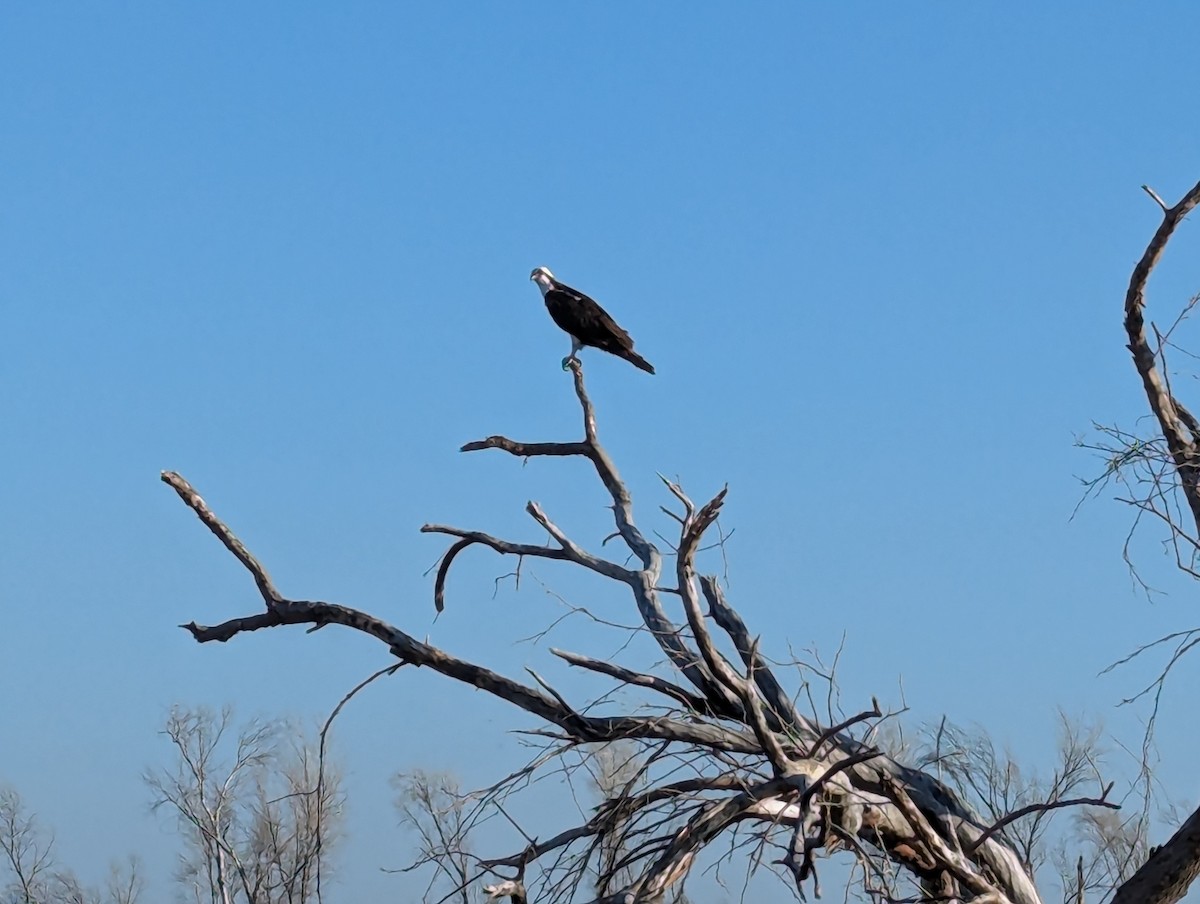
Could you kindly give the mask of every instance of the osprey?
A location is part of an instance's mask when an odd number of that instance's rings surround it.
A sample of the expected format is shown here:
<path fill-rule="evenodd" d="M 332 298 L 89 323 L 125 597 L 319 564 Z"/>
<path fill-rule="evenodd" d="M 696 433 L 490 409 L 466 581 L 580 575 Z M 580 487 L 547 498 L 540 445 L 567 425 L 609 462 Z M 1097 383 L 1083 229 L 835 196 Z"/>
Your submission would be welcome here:
<path fill-rule="evenodd" d="M 558 326 L 570 335 L 572 341 L 571 354 L 562 361 L 564 369 L 577 357 L 579 350 L 586 346 L 596 347 L 626 360 L 648 373 L 655 374 L 653 366 L 633 350 L 633 340 L 598 303 L 588 296 L 558 281 L 546 267 L 538 267 L 532 271 L 530 279 L 537 283 L 551 317 Z"/>

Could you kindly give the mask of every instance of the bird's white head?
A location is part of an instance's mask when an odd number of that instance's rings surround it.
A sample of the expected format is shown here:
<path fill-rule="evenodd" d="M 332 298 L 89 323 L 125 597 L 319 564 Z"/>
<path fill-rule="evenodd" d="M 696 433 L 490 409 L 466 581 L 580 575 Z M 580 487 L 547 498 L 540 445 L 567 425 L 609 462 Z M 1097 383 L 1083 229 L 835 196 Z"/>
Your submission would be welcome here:
<path fill-rule="evenodd" d="M 544 296 L 554 285 L 554 277 L 550 270 L 543 266 L 533 270 L 529 278 L 537 284 Z"/>

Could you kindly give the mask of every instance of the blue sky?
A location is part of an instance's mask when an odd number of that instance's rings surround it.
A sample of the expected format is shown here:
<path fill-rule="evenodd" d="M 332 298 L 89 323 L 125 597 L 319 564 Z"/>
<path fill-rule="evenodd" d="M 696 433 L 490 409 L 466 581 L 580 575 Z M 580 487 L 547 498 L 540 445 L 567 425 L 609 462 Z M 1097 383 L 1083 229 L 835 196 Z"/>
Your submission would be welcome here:
<path fill-rule="evenodd" d="M 729 483 L 730 595 L 777 654 L 814 645 L 831 655 L 845 636 L 842 676 L 848 709 L 873 695 L 912 706 L 912 718 L 979 722 L 1034 763 L 1052 751 L 1055 707 L 1103 716 L 1118 737 L 1137 740 L 1137 714 L 1113 706 L 1152 675 L 1149 664 L 1098 680 L 1097 671 L 1137 643 L 1191 624 L 1193 592 L 1149 539 L 1138 546 L 1145 571 L 1166 594 L 1150 604 L 1134 590 L 1120 554 L 1130 512 L 1103 498 L 1068 520 L 1095 462 L 1071 444 L 1092 420 L 1133 424 L 1145 408 L 1121 339 L 1120 306 L 1129 271 L 1158 221 L 1143 181 L 1172 201 L 1197 180 L 1194 88 L 1175 39 L 1200 27 L 1194 5 L 1096 3 L 1017 12 L 1008 4 L 514 4 L 9 5 L 0 16 L 0 470 L 0 600 L 0 771 L 57 830 L 62 857 L 97 879 L 110 857 L 140 850 L 165 895 L 170 847 L 138 777 L 167 753 L 156 733 L 172 703 L 236 704 L 239 712 L 322 717 L 352 685 L 388 660 L 363 638 L 284 631 L 201 648 L 174 626 L 254 612 L 254 586 L 163 485 L 160 469 L 181 470 L 265 562 L 286 594 L 347 602 L 516 676 L 529 664 L 570 692 L 587 690 L 540 646 L 516 642 L 562 612 L 536 581 L 491 597 L 504 563 L 476 550 L 455 570 L 447 613 L 434 625 L 428 569 L 445 545 L 416 531 L 431 520 L 540 540 L 522 507 L 531 498 L 593 547 L 605 535 L 603 496 L 579 462 L 531 462 L 455 452 L 461 442 L 497 432 L 530 439 L 575 438 L 578 412 L 559 362 L 567 347 L 526 277 L 539 264 L 595 296 L 633 333 L 657 377 L 591 353 L 587 373 L 608 444 L 638 498 L 643 523 L 667 530 L 656 471 L 679 476 L 697 497 Z M 402 673 L 359 698 L 337 725 L 353 806 L 343 900 L 403 893 L 404 881 L 376 871 L 405 860 L 386 779 L 415 765 L 451 768 L 473 785 L 518 759 L 506 709 L 426 675 Z M 1177 797 L 1196 798 L 1185 764 L 1196 738 L 1182 692 L 1197 673 L 1187 662 L 1166 697 L 1163 780 Z M 1151 286 L 1152 317 L 1195 291 L 1193 226 L 1185 225 Z M 579 603 L 628 618 L 628 600 L 560 570 L 536 568 L 535 576 Z M 601 655 L 617 642 L 570 621 L 550 641 Z"/>

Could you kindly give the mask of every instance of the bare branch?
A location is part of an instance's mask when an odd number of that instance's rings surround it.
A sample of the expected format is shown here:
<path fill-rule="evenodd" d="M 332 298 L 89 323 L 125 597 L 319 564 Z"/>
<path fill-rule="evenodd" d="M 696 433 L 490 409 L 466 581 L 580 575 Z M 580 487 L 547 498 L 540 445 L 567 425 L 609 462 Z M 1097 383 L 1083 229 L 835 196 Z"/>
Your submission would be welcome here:
<path fill-rule="evenodd" d="M 627 583 L 633 580 L 633 574 L 626 569 L 613 563 L 591 555 L 576 544 L 548 518 L 537 503 L 529 501 L 525 510 L 558 542 L 570 560 L 610 578 Z"/>
<path fill-rule="evenodd" d="M 344 708 L 357 694 L 381 677 L 393 675 L 405 663 L 398 663 L 377 670 L 346 693 L 327 717 L 319 733 L 318 754 L 318 779 L 316 794 L 318 802 L 325 800 L 326 773 L 325 769 L 328 735 L 333 723 Z M 321 827 L 326 807 L 318 805 L 316 812 L 316 824 L 315 855 L 316 859 L 315 882 L 315 892 L 319 903 L 322 899 L 322 864 L 321 851 L 326 837 Z"/>
<path fill-rule="evenodd" d="M 1141 185 L 1142 189 L 1155 201 L 1165 214 L 1169 213 L 1169 209 L 1159 195 L 1151 188 L 1147 185 Z"/>
<path fill-rule="evenodd" d="M 512 440 L 502 436 L 494 435 L 479 441 L 468 442 L 460 448 L 460 452 L 470 452 L 491 449 L 498 449 L 519 457 L 554 456 L 578 456 L 591 457 L 591 446 L 585 442 L 569 442 L 559 443 L 551 442 L 525 443 Z"/>
<path fill-rule="evenodd" d="M 684 602 L 684 609 L 694 641 L 709 672 L 719 683 L 710 690 L 732 700 L 739 700 L 744 704 L 743 680 L 717 649 L 709 632 L 695 592 L 695 575 L 694 556 L 705 531 L 718 516 L 728 488 L 724 488 L 695 514 L 686 518 L 676 559 L 676 572 L 679 594 Z"/>
<path fill-rule="evenodd" d="M 1165 439 L 1180 478 L 1180 484 L 1189 505 L 1194 523 L 1200 532 L 1200 459 L 1192 439 L 1186 436 L 1175 402 L 1156 363 L 1156 358 L 1145 333 L 1144 314 L 1146 284 L 1177 226 L 1200 202 L 1200 182 L 1174 206 L 1169 208 L 1149 188 L 1145 189 L 1163 210 L 1163 219 L 1133 271 L 1125 300 L 1125 326 L 1134 363 L 1142 379 L 1145 393 Z"/>
<path fill-rule="evenodd" d="M 695 713 L 709 713 L 710 707 L 706 698 L 702 697 L 659 677 L 630 670 L 611 662 L 595 659 L 567 651 L 551 648 L 550 652 L 572 665 L 611 676 L 628 684 L 650 688 L 676 700 Z"/>
<path fill-rule="evenodd" d="M 478 541 L 470 538 L 464 538 L 451 545 L 444 555 L 439 566 L 435 581 L 435 609 L 440 614 L 444 609 L 444 598 L 445 582 L 451 565 L 456 556 L 465 549 Z"/>
<path fill-rule="evenodd" d="M 765 661 L 751 653 L 753 643 L 748 630 L 739 613 L 726 601 L 723 590 L 715 576 L 700 576 L 699 582 L 714 621 L 729 637 L 747 669 L 752 668 L 755 682 L 774 715 L 795 730 L 804 732 L 813 730 L 806 719 L 800 715 Z"/>
<path fill-rule="evenodd" d="M 432 533 L 445 534 L 487 546 L 499 553 L 507 555 L 528 556 L 560 560 L 570 560 L 570 555 L 563 549 L 540 545 L 516 543 L 510 542 L 479 531 L 468 531 L 441 524 L 424 524 L 420 529 L 422 533 Z"/>
<path fill-rule="evenodd" d="M 754 680 L 754 663 L 757 659 L 757 640 L 752 642 L 749 658 L 751 663 L 748 667 L 747 676 L 741 687 L 742 695 L 750 717 L 750 723 L 777 777 L 789 774 L 791 770 L 791 759 L 785 751 L 783 746 L 768 724 Z"/>
<path fill-rule="evenodd" d="M 204 524 L 247 569 L 251 573 L 269 610 L 282 599 L 265 569 L 240 541 L 212 512 L 203 499 L 180 474 L 170 471 L 162 471 L 161 480 L 172 487 L 188 507 L 192 509 Z"/>
<path fill-rule="evenodd" d="M 673 495 L 683 504 L 685 511 L 684 519 L 672 514 L 682 525 L 686 525 L 690 520 L 694 518 L 696 509 L 694 503 L 684 492 L 678 484 L 670 480 L 660 473 L 659 478 Z"/>

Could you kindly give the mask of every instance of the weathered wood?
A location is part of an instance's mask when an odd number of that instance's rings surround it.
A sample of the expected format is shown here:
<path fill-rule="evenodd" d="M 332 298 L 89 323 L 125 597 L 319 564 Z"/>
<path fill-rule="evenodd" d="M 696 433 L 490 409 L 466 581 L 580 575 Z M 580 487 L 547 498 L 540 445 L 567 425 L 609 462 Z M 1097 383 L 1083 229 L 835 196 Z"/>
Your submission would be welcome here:
<path fill-rule="evenodd" d="M 551 546 L 523 543 L 445 525 L 427 524 L 421 530 L 456 538 L 441 561 L 435 581 L 435 606 L 443 608 L 447 577 L 457 556 L 477 544 L 506 556 L 546 558 L 581 565 L 629 589 L 644 625 L 689 689 L 664 678 L 555 650 L 563 659 L 653 693 L 664 715 L 589 716 L 534 673 L 538 686 L 530 686 L 454 656 L 362 611 L 329 602 L 287 599 L 278 592 L 258 562 L 179 474 L 164 473 L 163 478 L 253 575 L 266 611 L 207 627 L 192 623 L 184 626 L 198 642 L 226 642 L 239 634 L 288 625 L 339 625 L 376 637 L 403 663 L 426 667 L 486 692 L 546 722 L 555 732 L 538 732 L 572 745 L 628 740 L 655 742 L 653 757 L 676 757 L 711 773 L 690 781 L 666 783 L 636 795 L 630 789 L 587 822 L 511 857 L 490 861 L 490 868 L 520 865 L 622 825 L 643 809 L 654 810 L 661 829 L 625 857 L 640 870 L 632 886 L 603 900 L 649 900 L 685 876 L 697 852 L 735 822 L 760 821 L 765 829 L 782 824 L 794 827 L 804 856 L 795 863 L 797 875 L 812 876 L 811 853 L 830 838 L 827 825 L 814 835 L 832 807 L 853 814 L 845 829 L 865 847 L 882 845 L 882 852 L 928 883 L 948 870 L 976 897 L 1014 904 L 1042 904 L 1015 851 L 997 837 L 983 837 L 988 829 L 953 792 L 929 775 L 910 768 L 855 740 L 848 732 L 854 723 L 882 715 L 877 707 L 829 730 L 800 715 L 714 577 L 697 574 L 695 560 L 703 538 L 719 516 L 726 490 L 697 508 L 676 485 L 666 482 L 684 508 L 674 567 L 687 621 L 686 632 L 667 618 L 659 594 L 663 555 L 636 526 L 631 495 L 597 436 L 595 409 L 585 389 L 581 365 L 572 362 L 574 385 L 584 419 L 584 440 L 567 443 L 519 443 L 497 435 L 463 447 L 464 451 L 498 449 L 519 456 L 578 456 L 588 460 L 610 495 L 616 531 L 639 564 L 632 568 L 593 555 L 561 530 L 535 502 L 526 507 L 530 515 L 551 537 Z M 719 647 L 730 642 L 745 671 L 734 668 Z M 769 764 L 776 778 L 765 778 L 755 763 Z M 812 804 L 818 789 L 824 789 L 819 814 Z M 919 847 L 932 862 L 910 855 Z"/>

